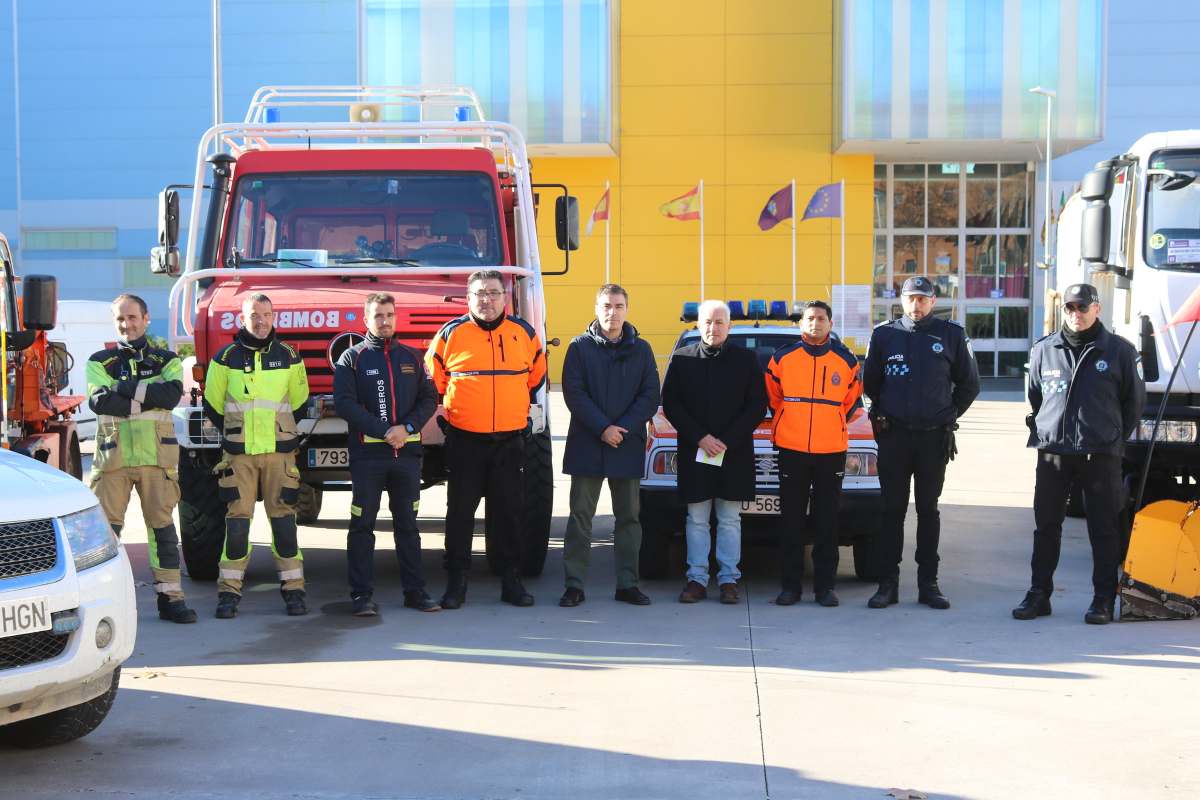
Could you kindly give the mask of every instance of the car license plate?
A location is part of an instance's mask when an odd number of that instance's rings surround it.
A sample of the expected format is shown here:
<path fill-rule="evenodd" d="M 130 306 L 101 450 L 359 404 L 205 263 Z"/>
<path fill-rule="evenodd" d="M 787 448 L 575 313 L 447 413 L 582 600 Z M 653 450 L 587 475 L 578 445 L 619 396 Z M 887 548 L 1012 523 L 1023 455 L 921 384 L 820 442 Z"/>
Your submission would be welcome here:
<path fill-rule="evenodd" d="M 349 464 L 347 448 L 314 448 L 308 450 L 308 467 L 313 468 L 330 468 L 345 467 Z"/>
<path fill-rule="evenodd" d="M 52 628 L 52 621 L 45 596 L 6 601 L 0 601 L 0 638 L 44 631 Z"/>
<path fill-rule="evenodd" d="M 755 515 L 781 515 L 781 500 L 780 496 L 774 495 L 757 495 L 753 501 L 741 501 L 741 513 Z"/>

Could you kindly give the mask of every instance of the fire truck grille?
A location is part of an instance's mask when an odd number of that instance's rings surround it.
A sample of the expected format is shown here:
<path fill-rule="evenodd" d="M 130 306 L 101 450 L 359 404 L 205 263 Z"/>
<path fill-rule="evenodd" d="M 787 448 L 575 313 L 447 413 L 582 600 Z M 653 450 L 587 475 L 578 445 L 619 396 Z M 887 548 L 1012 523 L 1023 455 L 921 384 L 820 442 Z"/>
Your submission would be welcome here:
<path fill-rule="evenodd" d="M 47 571 L 55 566 L 57 558 L 56 537 L 52 519 L 41 519 L 0 525 L 0 579 L 27 575 Z"/>
<path fill-rule="evenodd" d="M 55 634 L 51 631 L 39 632 L 0 638 L 0 670 L 24 666 L 41 662 L 57 657 L 63 652 L 71 634 Z"/>

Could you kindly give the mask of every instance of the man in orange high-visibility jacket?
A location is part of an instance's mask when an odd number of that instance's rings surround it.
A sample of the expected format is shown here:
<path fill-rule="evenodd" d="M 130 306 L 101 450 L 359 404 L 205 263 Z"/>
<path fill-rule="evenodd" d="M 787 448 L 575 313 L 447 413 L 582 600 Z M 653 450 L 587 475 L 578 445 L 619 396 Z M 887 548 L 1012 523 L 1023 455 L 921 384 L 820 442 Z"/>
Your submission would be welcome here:
<path fill-rule="evenodd" d="M 440 602 L 443 609 L 458 609 L 465 601 L 475 514 L 480 499 L 486 495 L 492 522 L 489 533 L 502 570 L 502 600 L 517 606 L 533 606 L 534 600 L 520 581 L 524 495 L 525 443 L 531 397 L 546 378 L 546 360 L 541 341 L 530 324 L 505 312 L 504 275 L 496 270 L 478 270 L 468 277 L 468 314 L 446 323 L 433 339 L 426 355 L 427 368 L 443 401 L 446 417 L 446 456 L 449 475 L 445 537 L 445 567 L 448 574 L 447 589 Z"/>
<path fill-rule="evenodd" d="M 801 537 L 811 496 L 814 526 L 814 597 L 821 606 L 830 607 L 840 604 L 834 590 L 838 561 L 837 522 L 848 441 L 847 420 L 863 393 L 857 357 L 839 340 L 831 336 L 832 309 L 823 301 L 810 301 L 804 305 L 801 327 L 802 340 L 779 349 L 768 364 L 765 379 L 769 403 L 773 412 L 773 440 L 779 451 L 780 488 L 784 528 L 782 536 L 782 589 L 776 600 L 776 605 L 791 605 L 800 600 L 804 567 L 804 550 Z"/>

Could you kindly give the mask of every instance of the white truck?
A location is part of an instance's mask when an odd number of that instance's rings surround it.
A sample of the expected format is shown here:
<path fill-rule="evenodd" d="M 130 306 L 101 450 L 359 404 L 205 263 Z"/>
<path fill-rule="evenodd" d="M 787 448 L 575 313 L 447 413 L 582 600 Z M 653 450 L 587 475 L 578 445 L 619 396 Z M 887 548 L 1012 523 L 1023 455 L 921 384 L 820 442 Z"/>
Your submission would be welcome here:
<path fill-rule="evenodd" d="M 1101 319 L 1105 326 L 1133 343 L 1139 351 L 1148 394 L 1142 421 L 1125 450 L 1125 485 L 1132 499 L 1146 458 L 1154 419 L 1190 326 L 1164 327 L 1200 283 L 1200 130 L 1149 133 L 1142 137 L 1127 152 L 1100 163 L 1084 178 L 1080 191 L 1065 205 L 1059 222 L 1056 278 L 1047 298 L 1047 327 L 1053 331 L 1062 321 L 1048 310 L 1059 308 L 1059 294 L 1072 283 L 1089 282 L 1099 289 L 1103 309 Z M 1193 500 L 1200 498 L 1200 342 L 1191 343 L 1170 392 L 1163 421 L 1158 430 L 1143 505 L 1160 499 Z"/>
<path fill-rule="evenodd" d="M 38 747 L 66 742 L 88 734 L 102 722 L 111 707 L 118 689 L 121 664 L 131 655 L 136 635 L 134 584 L 129 561 L 93 495 L 78 479 L 23 454 L 0 448 L 0 741 L 19 747 Z"/>

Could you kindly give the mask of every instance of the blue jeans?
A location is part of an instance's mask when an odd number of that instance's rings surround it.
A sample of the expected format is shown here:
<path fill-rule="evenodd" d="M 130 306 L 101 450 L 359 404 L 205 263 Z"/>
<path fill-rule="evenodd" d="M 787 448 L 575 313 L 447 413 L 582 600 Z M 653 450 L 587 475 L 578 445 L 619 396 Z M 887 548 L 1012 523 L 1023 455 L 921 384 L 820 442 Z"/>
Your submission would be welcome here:
<path fill-rule="evenodd" d="M 687 561 L 688 565 L 687 579 L 707 587 L 709 579 L 710 529 L 710 514 L 715 503 L 717 516 L 716 557 L 719 569 L 717 579 L 718 584 L 735 583 L 740 579 L 741 574 L 738 568 L 741 553 L 740 502 L 718 499 L 688 503 L 686 525 Z"/>

